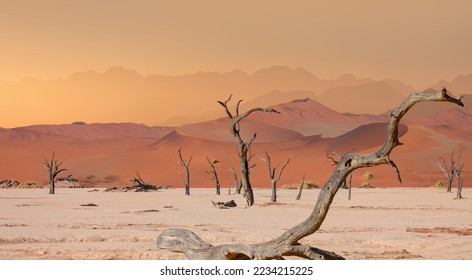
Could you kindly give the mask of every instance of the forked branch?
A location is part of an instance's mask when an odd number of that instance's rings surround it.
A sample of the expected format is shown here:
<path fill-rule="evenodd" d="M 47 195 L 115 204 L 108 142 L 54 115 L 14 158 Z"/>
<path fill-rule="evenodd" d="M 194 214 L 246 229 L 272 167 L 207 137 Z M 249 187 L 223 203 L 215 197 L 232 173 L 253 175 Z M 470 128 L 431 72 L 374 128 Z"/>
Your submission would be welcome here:
<path fill-rule="evenodd" d="M 185 172 L 185 177 L 179 172 L 180 177 L 181 177 L 184 184 L 185 189 L 185 193 L 186 195 L 190 195 L 190 176 L 189 167 L 192 160 L 193 156 L 190 156 L 189 160 L 187 161 L 184 160 L 182 155 L 181 148 L 180 146 L 178 150 L 179 160 L 173 160 L 176 162 L 180 165 L 181 165 Z"/>
<path fill-rule="evenodd" d="M 160 248 L 184 252 L 189 258 L 196 259 L 281 259 L 285 256 L 297 256 L 310 259 L 343 259 L 339 255 L 301 244 L 298 241 L 305 237 L 314 233 L 319 229 L 327 214 L 334 197 L 346 178 L 353 170 L 365 167 L 370 167 L 385 164 L 392 164 L 389 156 L 392 150 L 400 144 L 398 137 L 398 126 L 401 119 L 413 105 L 419 102 L 432 101 L 450 102 L 463 107 L 461 99 L 450 96 L 445 88 L 439 92 L 426 92 L 413 94 L 406 98 L 391 114 L 387 126 L 387 135 L 386 140 L 382 147 L 370 154 L 358 154 L 350 152 L 345 154 L 340 158 L 335 170 L 320 192 L 312 213 L 307 219 L 276 238 L 266 242 L 248 245 L 244 244 L 233 244 L 214 246 L 208 244 L 194 234 L 185 229 L 170 229 L 162 232 L 156 244 Z"/>

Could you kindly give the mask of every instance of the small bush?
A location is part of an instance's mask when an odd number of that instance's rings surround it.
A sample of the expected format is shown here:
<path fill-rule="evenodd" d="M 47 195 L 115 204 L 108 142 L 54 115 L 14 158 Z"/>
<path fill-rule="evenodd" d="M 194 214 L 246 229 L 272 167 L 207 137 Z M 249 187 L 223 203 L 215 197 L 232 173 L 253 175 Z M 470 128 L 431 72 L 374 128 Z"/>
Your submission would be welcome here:
<path fill-rule="evenodd" d="M 362 176 L 362 178 L 366 180 L 370 180 L 373 179 L 373 174 L 369 171 L 365 172 Z"/>
<path fill-rule="evenodd" d="M 315 181 L 311 180 L 307 180 L 304 182 L 303 189 L 308 189 L 319 188 L 319 186 Z M 298 189 L 300 183 L 289 183 L 280 187 L 280 189 Z"/>
<path fill-rule="evenodd" d="M 120 181 L 120 178 L 116 175 L 114 175 L 110 174 L 112 175 L 108 175 L 104 178 L 103 182 L 105 183 L 109 183 L 118 182 Z"/>
<path fill-rule="evenodd" d="M 444 183 L 440 180 L 436 182 L 435 186 L 438 188 L 443 188 L 444 187 Z"/>
<path fill-rule="evenodd" d="M 19 185 L 18 188 L 36 188 L 38 187 L 36 183 L 31 181 L 25 181 L 25 182 Z"/>

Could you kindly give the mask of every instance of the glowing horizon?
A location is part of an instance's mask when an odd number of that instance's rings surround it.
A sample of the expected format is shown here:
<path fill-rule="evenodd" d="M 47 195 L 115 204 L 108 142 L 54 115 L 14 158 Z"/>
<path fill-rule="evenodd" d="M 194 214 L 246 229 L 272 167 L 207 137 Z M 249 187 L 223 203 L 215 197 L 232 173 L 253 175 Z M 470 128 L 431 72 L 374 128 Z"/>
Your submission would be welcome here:
<path fill-rule="evenodd" d="M 461 74 L 470 74 L 472 38 L 467 35 L 472 26 L 472 20 L 469 15 L 472 3 L 464 0 L 444 1 L 397 1 L 387 4 L 376 1 L 316 1 L 300 0 L 283 3 L 264 0 L 255 2 L 246 0 L 204 1 L 149 1 L 145 0 L 121 3 L 109 0 L 97 1 L 30 1 L 26 0 L 0 4 L 0 31 L 4 41 L 0 46 L 0 80 L 19 80 L 26 77 L 45 79 L 59 78 L 75 72 L 91 69 L 101 72 L 114 65 L 123 65 L 127 68 L 135 69 L 144 75 L 154 74 L 179 75 L 204 71 L 226 72 L 237 69 L 250 73 L 271 65 L 284 65 L 304 68 L 323 79 L 335 78 L 344 73 L 351 73 L 361 77 L 370 77 L 378 80 L 388 78 L 400 80 L 417 88 L 422 88 L 441 79 L 450 80 Z"/>

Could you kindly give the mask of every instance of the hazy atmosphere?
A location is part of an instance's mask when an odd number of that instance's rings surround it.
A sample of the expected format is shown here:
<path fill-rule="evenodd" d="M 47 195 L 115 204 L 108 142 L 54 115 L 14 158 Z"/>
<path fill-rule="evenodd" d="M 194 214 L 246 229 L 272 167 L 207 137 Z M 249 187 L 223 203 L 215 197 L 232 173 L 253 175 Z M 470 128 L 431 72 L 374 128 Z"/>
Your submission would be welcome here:
<path fill-rule="evenodd" d="M 472 188 L 472 21 L 470 0 L 359 1 L 140 0 L 0 0 L 0 259 L 66 259 L 81 260 L 148 259 L 382 259 L 472 260 Z"/>
<path fill-rule="evenodd" d="M 322 79 L 335 78 L 344 73 L 352 73 L 358 76 L 379 79 L 389 78 L 401 80 L 417 88 L 426 87 L 440 79 L 452 79 L 461 74 L 470 74 L 472 37 L 467 35 L 472 27 L 471 11 L 472 3 L 466 0 L 438 1 L 383 1 L 361 0 L 312 1 L 308 0 L 281 1 L 215 0 L 188 1 L 176 0 L 100 1 L 88 0 L 54 1 L 6 0 L 0 2 L 0 33 L 2 40 L 0 47 L 0 80 L 17 80 L 27 77 L 49 79 L 67 77 L 77 71 L 92 69 L 101 72 L 116 64 L 136 70 L 143 75 L 156 74 L 177 75 L 205 71 L 223 72 L 240 69 L 250 74 L 258 69 L 272 65 L 282 65 L 305 68 Z"/>

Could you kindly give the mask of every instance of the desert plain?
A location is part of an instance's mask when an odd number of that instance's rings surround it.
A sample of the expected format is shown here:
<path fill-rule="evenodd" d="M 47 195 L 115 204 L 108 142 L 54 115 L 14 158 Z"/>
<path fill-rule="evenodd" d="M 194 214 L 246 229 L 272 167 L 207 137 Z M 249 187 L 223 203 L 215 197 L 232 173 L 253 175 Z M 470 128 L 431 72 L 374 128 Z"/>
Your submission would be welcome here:
<path fill-rule="evenodd" d="M 57 189 L 56 195 L 49 195 L 46 189 L 0 189 L 0 259 L 72 259 L 76 260 L 151 259 L 159 260 L 186 259 L 184 254 L 156 248 L 157 237 L 164 230 L 170 228 L 183 228 L 192 230 L 210 244 L 245 243 L 255 243 L 270 240 L 307 218 L 312 210 L 320 189 L 306 189 L 299 201 L 295 200 L 297 190 L 278 190 L 278 202 L 270 204 L 270 189 L 255 189 L 255 206 L 245 209 L 242 195 L 229 194 L 226 189 L 218 196 L 213 188 L 191 189 L 191 196 L 186 196 L 183 189 L 170 189 L 153 192 L 106 192 L 102 189 L 65 189 Z M 348 201 L 347 190 L 340 189 L 319 232 L 305 238 L 303 242 L 312 246 L 336 252 L 348 259 L 430 259 L 449 260 L 472 259 L 472 202 L 472 190 L 468 188 L 462 192 L 465 199 L 457 200 L 443 189 L 431 188 L 380 188 L 370 189 L 352 188 L 352 199 Z M 223 201 L 234 200 L 239 205 L 231 209 L 216 209 L 210 201 Z"/>
<path fill-rule="evenodd" d="M 129 122 L 94 122 L 77 118 L 71 123 L 36 124 L 0 129 L 0 259 L 185 259 L 184 254 L 158 249 L 155 245 L 158 235 L 167 228 L 185 228 L 194 231 L 210 244 L 263 242 L 275 238 L 308 217 L 313 208 L 319 191 L 335 169 L 333 161 L 344 153 L 370 153 L 379 149 L 385 141 L 387 121 L 391 111 L 415 90 L 397 81 L 361 79 L 346 74 L 337 80 L 323 81 L 303 70 L 284 67 L 271 67 L 249 75 L 238 72 L 198 74 L 170 79 L 177 85 L 188 85 L 188 79 L 206 86 L 209 80 L 240 79 L 252 85 L 266 85 L 265 81 L 291 81 L 285 91 L 275 90 L 238 103 L 244 96 L 233 95 L 229 109 L 236 114 L 236 104 L 241 104 L 240 112 L 256 107 L 269 108 L 279 113 L 255 112 L 239 123 L 243 141 L 252 141 L 250 179 L 255 192 L 255 206 L 247 209 L 241 195 L 233 195 L 235 183 L 230 167 L 240 172 L 235 140 L 228 128 L 229 122 L 224 110 L 216 101 L 226 101 L 229 95 L 220 91 L 207 95 L 202 91 L 189 90 L 200 103 L 185 99 L 183 94 L 168 97 L 164 89 L 157 91 L 174 101 L 184 100 L 194 109 L 210 108 L 218 113 L 201 120 L 170 125 L 151 125 Z M 472 121 L 471 96 L 472 74 L 434 85 L 426 92 L 437 91 L 444 85 L 456 96 L 463 95 L 464 108 L 441 102 L 423 102 L 416 105 L 401 120 L 398 137 L 401 144 L 389 155 L 399 168 L 403 182 L 399 182 L 393 167 L 385 165 L 354 170 L 352 174 L 352 200 L 347 200 L 347 190 L 340 189 L 320 230 L 303 240 L 304 244 L 334 252 L 348 259 L 472 259 L 472 208 L 470 183 L 472 179 Z M 144 77 L 122 67 L 115 67 L 104 73 L 79 73 L 63 80 L 27 80 L 2 84 L 4 90 L 28 97 L 42 87 L 51 97 L 53 92 L 71 92 L 69 103 L 83 98 L 78 83 L 87 87 L 82 91 L 100 96 L 100 90 L 94 93 L 86 88 L 97 88 L 112 92 L 118 87 L 125 89 L 125 83 L 144 86 L 142 92 L 150 95 L 168 80 L 161 77 Z M 52 160 L 52 154 L 65 170 L 58 177 L 75 179 L 72 188 L 58 187 L 55 194 L 48 194 L 48 175 L 43 162 Z M 462 165 L 463 199 L 455 199 L 457 177 L 452 184 L 453 193 L 446 193 L 447 178 L 437 166 L 438 162 L 450 166 L 453 159 L 457 167 Z M 274 167 L 290 160 L 279 183 L 277 203 L 271 203 L 270 181 L 264 159 L 265 151 L 272 157 Z M 146 183 L 168 187 L 155 192 L 105 192 L 105 188 L 130 186 L 140 176 Z M 177 161 L 179 148 L 185 160 L 191 159 L 191 196 L 185 196 L 179 173 L 185 173 Z M 208 160 L 216 162 L 222 194 L 217 196 L 210 176 Z M 295 201 L 296 188 L 303 176 L 315 189 L 305 189 L 301 201 Z M 238 205 L 235 209 L 215 209 L 211 201 L 235 200 Z M 85 109 L 56 106 L 66 111 L 54 111 L 57 116 L 71 117 Z M 310 80 L 309 85 L 326 88 L 324 92 L 304 85 L 306 90 L 294 90 L 302 79 Z M 159 107 L 144 111 L 153 116 L 165 115 Z M 125 118 L 144 109 L 118 111 Z M 9 114 L 10 118 L 20 118 L 21 114 Z M 375 188 L 360 188 L 363 184 Z M 159 102 L 164 107 L 173 105 Z"/>

